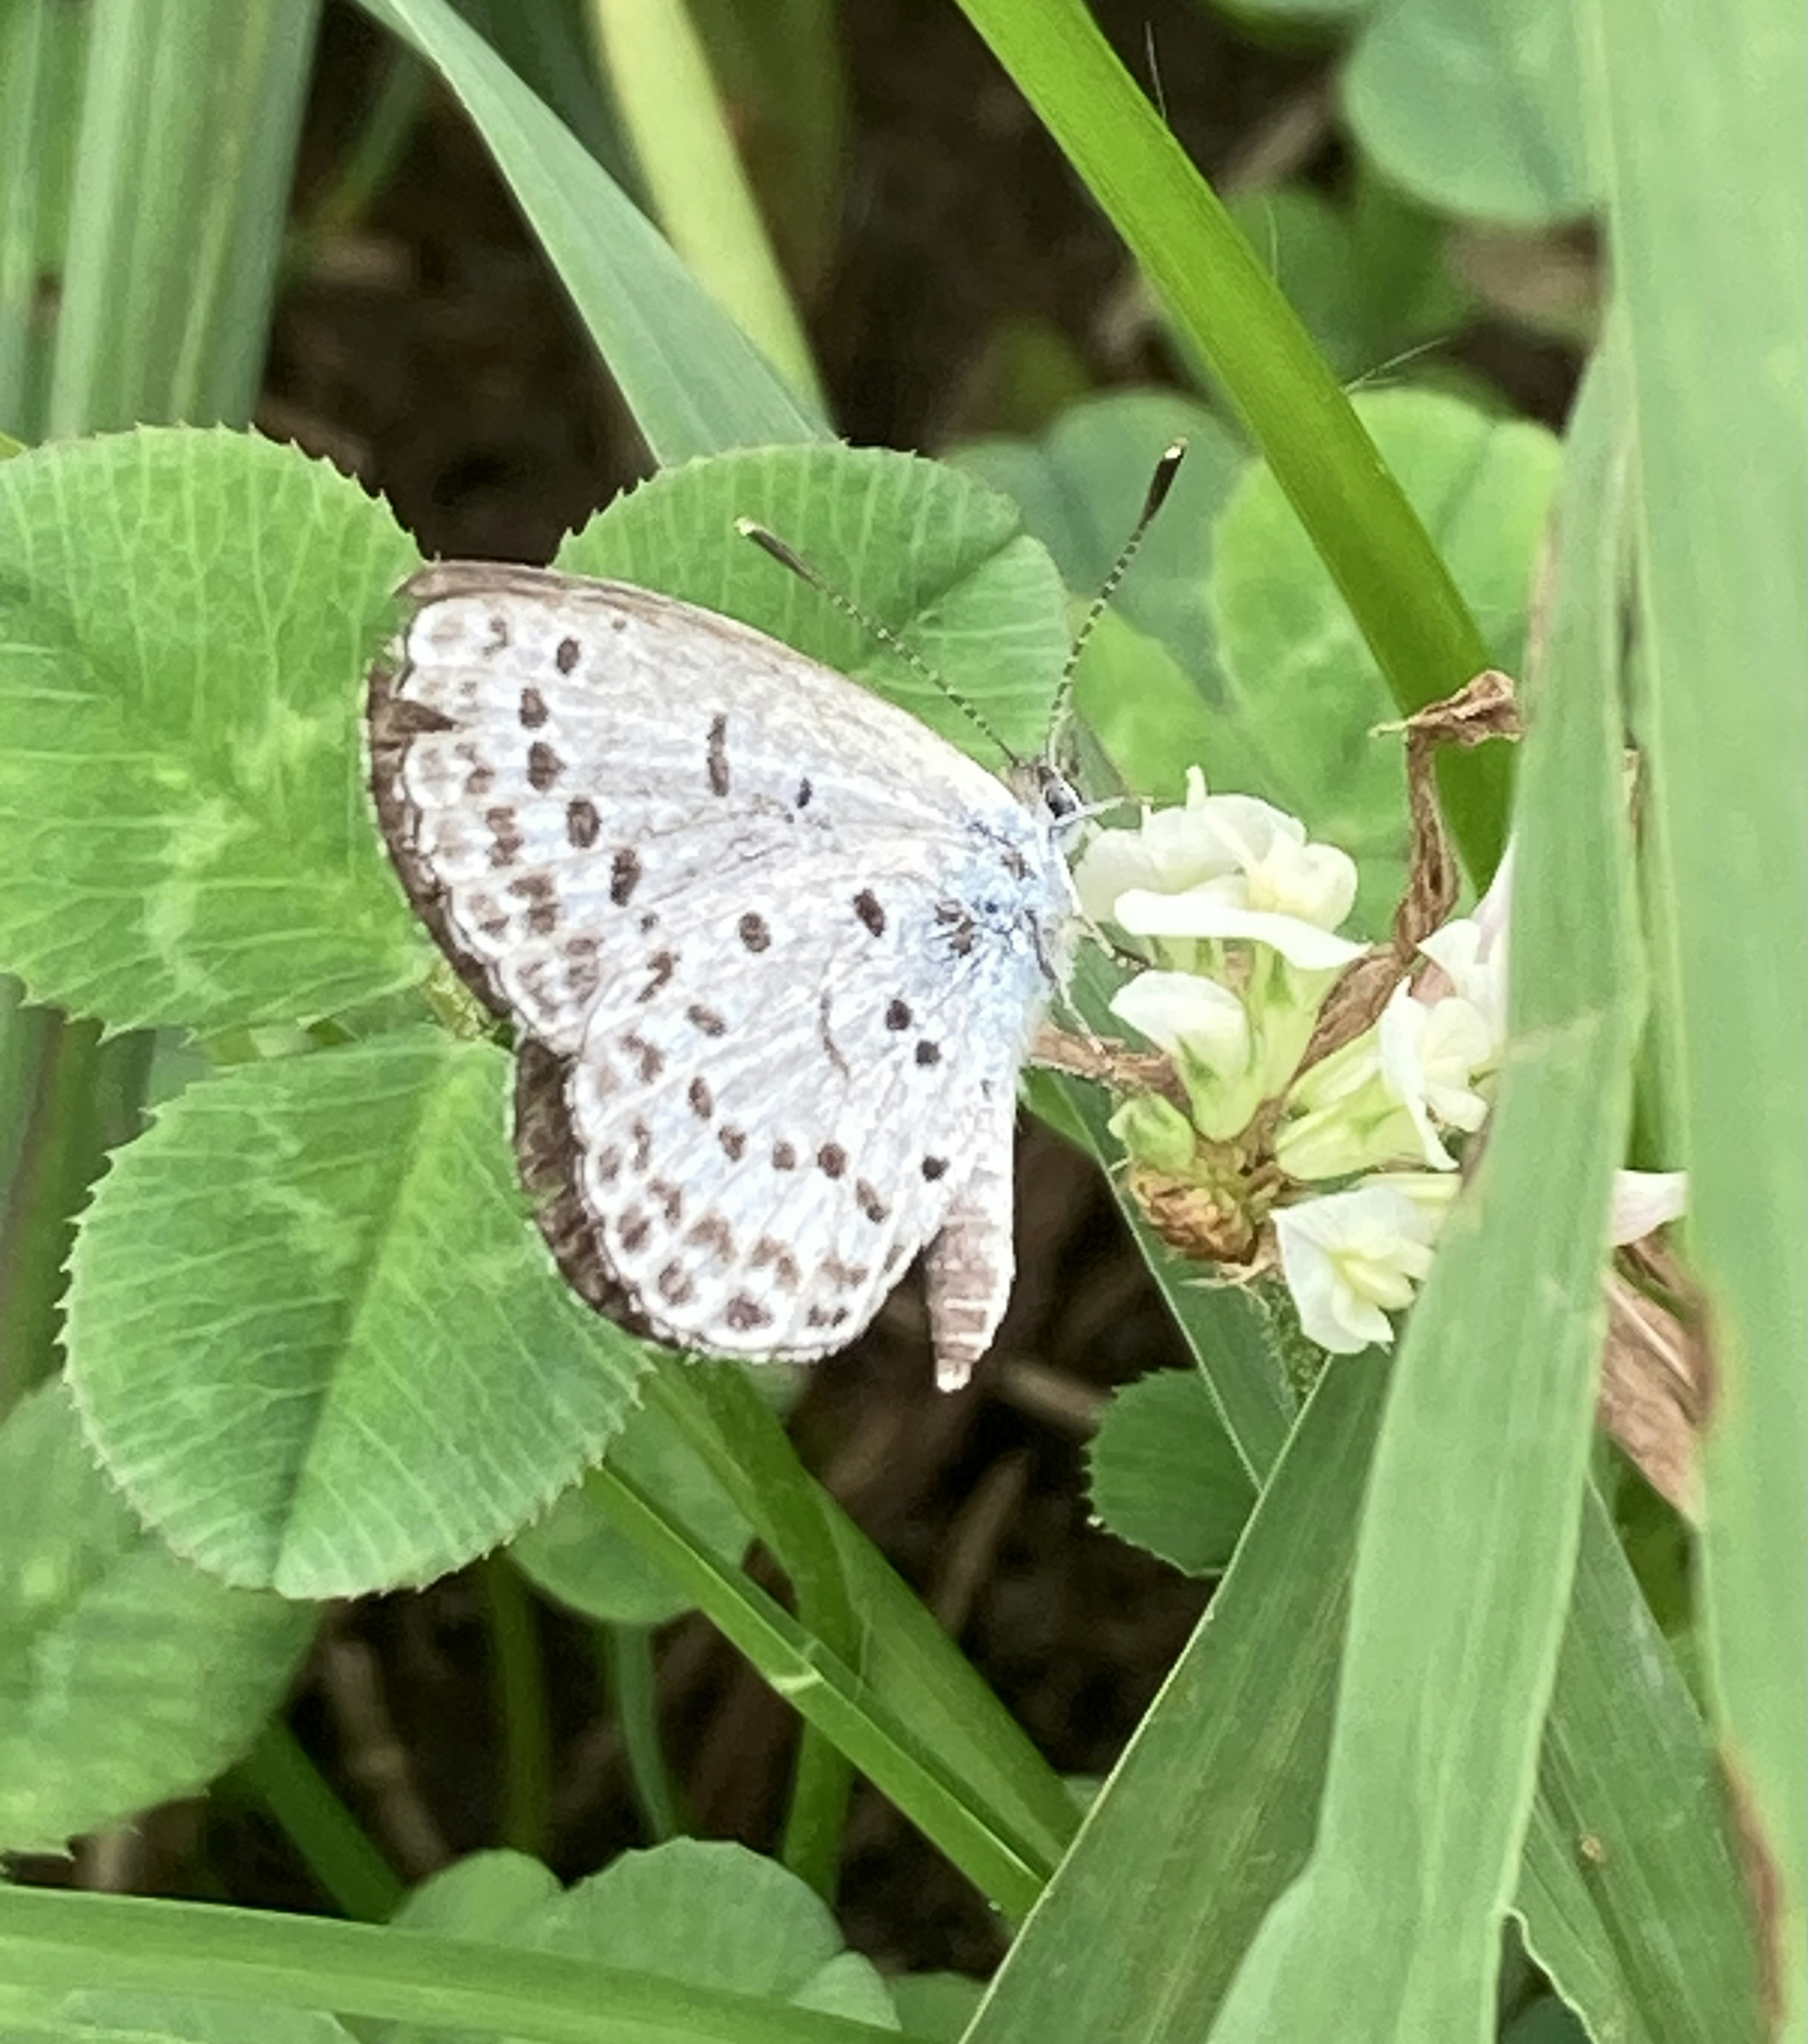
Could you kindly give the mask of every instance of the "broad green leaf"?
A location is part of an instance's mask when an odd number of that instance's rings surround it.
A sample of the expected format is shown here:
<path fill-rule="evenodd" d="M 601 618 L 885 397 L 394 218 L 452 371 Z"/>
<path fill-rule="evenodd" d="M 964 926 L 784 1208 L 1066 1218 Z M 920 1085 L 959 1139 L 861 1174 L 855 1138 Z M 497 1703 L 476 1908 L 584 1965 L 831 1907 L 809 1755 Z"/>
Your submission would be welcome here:
<path fill-rule="evenodd" d="M 216 432 L 150 431 L 40 449 L 0 467 L 0 832 L 9 849 L 9 884 L 0 902 L 0 957 L 33 993 L 119 1027 L 169 1022 L 204 1031 L 265 1021 L 305 1021 L 402 988 L 421 977 L 430 957 L 389 874 L 367 814 L 356 736 L 364 670 L 390 613 L 390 590 L 415 555 L 386 509 L 334 471 L 254 437 Z"/>
<path fill-rule="evenodd" d="M 1625 317 L 1640 474 L 1641 597 L 1650 686 L 1651 787 L 1672 909 L 1683 1139 L 1691 1189 L 1687 1243 L 1704 1281 L 1716 1354 L 1716 1396 L 1704 1454 L 1702 1570 L 1709 1679 L 1729 1762 L 1777 1878 L 1766 1927 L 1779 1982 L 1779 2036 L 1808 2034 L 1808 1480 L 1807 1175 L 1799 1133 L 1808 1115 L 1802 1046 L 1808 1034 L 1808 801 L 1801 764 L 1807 748 L 1808 485 L 1800 454 L 1808 424 L 1808 362 L 1801 309 L 1808 295 L 1808 240 L 1801 231 L 1808 149 L 1799 93 L 1808 38 L 1802 10 L 1774 0 L 1737 0 L 1716 10 L 1711 36 L 1671 11 L 1596 0 L 1580 12 L 1607 186 L 1613 267 Z"/>
<path fill-rule="evenodd" d="M 1225 1570 L 1254 1501 L 1255 1488 L 1228 1438 L 1202 1378 L 1194 1370 L 1159 1371 L 1117 1390 L 1106 1407 L 1087 1455 L 1091 1504 L 1098 1518 L 1120 1538 L 1141 1546 L 1189 1573 L 1209 1575 Z"/>
<path fill-rule="evenodd" d="M 127 1496 L 178 1550 L 229 1581 L 307 1597 L 348 1593 L 429 1580 L 505 1539 L 575 1477 L 620 1429 L 645 1358 L 633 1343 L 582 1308 L 556 1273 L 525 1210 L 505 1134 L 510 1061 L 496 1047 L 421 1028 L 343 1048 L 244 1067 L 186 1091 L 116 1161 L 80 1227 L 68 1303 L 69 1369 L 90 1438 Z"/>
<path fill-rule="evenodd" d="M 618 1531 L 582 1483 L 561 1496 L 546 1517 L 527 1527 L 512 1543 L 510 1553 L 531 1580 L 545 1593 L 588 1617 L 613 1623 L 647 1626 L 663 1624 L 689 1608 L 687 1600 Z M 733 1564 L 743 1556 L 752 1535 L 749 1523 L 697 1455 L 678 1437 L 662 1410 L 651 1406 L 633 1412 L 608 1451 L 608 1465 L 663 1498 L 722 1561 Z"/>
<path fill-rule="evenodd" d="M 1306 1868 L 1265 1918 L 1213 2026 L 1214 2044 L 1287 2036 L 1483 2040 L 1491 2023 L 1501 1928 L 1533 1804 L 1537 1750 L 1574 1575 L 1601 1339 L 1609 1197 L 1629 1122 L 1629 1065 L 1641 998 L 1631 916 L 1618 691 L 1625 469 L 1610 381 L 1598 374 L 1583 397 L 1570 449 L 1548 667 L 1541 674 L 1521 790 L 1512 927 L 1510 1028 L 1482 1162 L 1444 1224 L 1437 1257 L 1402 1341 L 1373 1463 L 1351 1581 L 1349 1617 L 1318 1831 Z"/>
<path fill-rule="evenodd" d="M 1390 697 L 1348 611 L 1270 472 L 1257 467 L 1240 482 L 1218 526 L 1210 592 L 1219 654 L 1245 733 L 1263 759 L 1265 783 L 1255 791 L 1305 820 L 1313 836 L 1339 845 L 1357 859 L 1364 877 L 1357 919 L 1374 931 L 1383 927 L 1399 893 L 1406 840 L 1404 750 L 1398 736 L 1376 736 L 1373 728 L 1395 715 Z M 1358 398 L 1357 410 L 1445 556 L 1487 638 L 1489 660 L 1514 675 L 1521 670 L 1533 571 L 1560 467 L 1559 444 L 1542 427 L 1492 419 L 1452 397 L 1398 390 Z"/>
<path fill-rule="evenodd" d="M 1014 505 L 944 466 L 890 451 L 818 446 L 753 449 L 664 474 L 621 498 L 565 544 L 560 564 L 574 571 L 640 582 L 756 625 L 844 673 L 869 682 L 965 750 L 999 764 L 974 714 L 1019 755 L 1039 755 L 1046 739 L 1066 643 L 1059 577 L 1043 548 L 1025 535 Z M 735 532 L 741 516 L 767 525 L 854 604 L 902 638 L 958 694 L 958 702 L 891 655 L 869 630 Z"/>
<path fill-rule="evenodd" d="M 817 439 L 826 430 L 820 415 L 786 387 L 777 373 L 685 268 L 671 248 L 560 119 L 518 79 L 445 0 L 360 0 L 366 11 L 432 63 L 468 113 L 627 402 L 656 459 L 666 465 L 737 445 Z"/>
<path fill-rule="evenodd" d="M 1359 142 L 1380 170 L 1427 205 L 1444 211 L 1525 227 L 1575 218 L 1587 210 L 1595 194 L 1583 125 L 1575 12 L 1567 0 L 1400 0 L 1379 10 L 1359 39 L 1343 81 L 1344 110 Z"/>
<path fill-rule="evenodd" d="M 75 1835 L 125 1820 L 145 1807 L 198 1792 L 248 1748 L 290 1684 L 314 1631 L 315 1613 L 266 1593 L 228 1588 L 178 1558 L 141 1525 L 94 1464 L 62 1385 L 48 1383 L 20 1403 L 0 1434 L 0 1850 L 57 1853 Z"/>

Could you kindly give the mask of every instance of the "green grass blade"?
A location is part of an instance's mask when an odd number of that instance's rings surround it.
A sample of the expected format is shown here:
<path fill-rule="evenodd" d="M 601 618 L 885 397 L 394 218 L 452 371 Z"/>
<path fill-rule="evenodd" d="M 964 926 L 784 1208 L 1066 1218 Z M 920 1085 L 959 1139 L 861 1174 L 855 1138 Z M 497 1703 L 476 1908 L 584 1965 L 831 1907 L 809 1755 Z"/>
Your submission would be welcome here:
<path fill-rule="evenodd" d="M 757 445 L 821 437 L 828 429 L 819 413 L 788 389 L 779 374 L 685 268 L 667 243 L 574 136 L 443 0 L 361 0 L 367 13 L 431 63 L 470 114 L 629 406 L 656 460 L 664 466 L 737 445 Z"/>
<path fill-rule="evenodd" d="M 1808 1326 L 1802 1244 L 1808 1216 L 1802 1145 L 1808 897 L 1803 670 L 1808 665 L 1808 494 L 1800 455 L 1808 413 L 1802 314 L 1808 290 L 1801 77 L 1808 57 L 1802 11 L 1775 0 L 1733 0 L 1705 37 L 1683 13 L 1598 0 L 1589 11 L 1595 98 L 1605 147 L 1614 266 L 1626 320 L 1641 467 L 1642 586 L 1654 700 L 1652 797 L 1660 812 L 1675 905 L 1684 1122 L 1691 1186 L 1689 1240 L 1709 1289 L 1721 1381 L 1705 1458 L 1702 1550 L 1711 1678 L 1733 1766 L 1779 1883 L 1767 1924 L 1781 1996 L 1779 2035 L 1808 2036 L 1808 1661 L 1801 1619 L 1808 1595 L 1808 1393 L 1801 1364 Z"/>
<path fill-rule="evenodd" d="M 1177 326 L 1205 359 L 1242 417 L 1333 576 L 1403 710 L 1449 694 L 1487 664 L 1482 637 L 1444 564 L 1301 323 L 1206 182 L 1117 59 L 1079 0 L 961 0 L 964 6 L 1125 240 Z M 1497 747 L 1461 755 L 1443 777 L 1454 829 L 1472 870 L 1491 871 L 1504 838 L 1508 764 Z"/>
<path fill-rule="evenodd" d="M 174 11 L 149 0 L 98 0 L 91 33 L 47 424 L 53 436 L 167 418 L 200 423 L 248 418 L 257 394 L 297 135 L 313 52 L 315 0 L 198 0 Z"/>
<path fill-rule="evenodd" d="M 1609 363 L 1598 364 L 1579 406 L 1565 489 L 1550 660 L 1532 707 L 1514 919 L 1512 1028 L 1481 1169 L 1451 1218 L 1401 1350 L 1364 1511 L 1319 1833 L 1306 1870 L 1266 1919 L 1212 2030 L 1217 2044 L 1284 2036 L 1482 2042 L 1491 2031 L 1500 1934 L 1533 1799 L 1539 1731 L 1549 1699 L 1576 1552 L 1603 1313 L 1602 1290 L 1610 1181 L 1624 1154 L 1637 1000 L 1616 692 L 1627 459 Z"/>
<path fill-rule="evenodd" d="M 890 1705 L 876 1687 L 821 1646 L 808 1631 L 741 1571 L 722 1562 L 661 1501 L 605 1466 L 591 1477 L 592 1493 L 625 1534 L 684 1588 L 694 1602 L 810 1723 L 817 1727 L 1003 1911 L 1020 1915 L 1035 1902 L 1065 1840 L 1020 1830 L 995 1810 L 986 1809 L 959 1777 L 948 1754 Z"/>
<path fill-rule="evenodd" d="M 682 0 L 588 0 L 590 14 L 606 60 L 615 99 L 658 217 L 676 253 L 733 321 L 756 343 L 790 384 L 820 411 L 825 408 L 810 350 L 731 134 L 706 52 Z"/>
<path fill-rule="evenodd" d="M 567 1956 L 463 1937 L 183 1903 L 0 1887 L 0 1977 L 11 1988 L 48 1994 L 93 1988 L 98 1979 L 113 1994 L 132 1991 L 313 2009 L 567 2044 L 875 2044 L 898 2033 L 770 2000 Z"/>

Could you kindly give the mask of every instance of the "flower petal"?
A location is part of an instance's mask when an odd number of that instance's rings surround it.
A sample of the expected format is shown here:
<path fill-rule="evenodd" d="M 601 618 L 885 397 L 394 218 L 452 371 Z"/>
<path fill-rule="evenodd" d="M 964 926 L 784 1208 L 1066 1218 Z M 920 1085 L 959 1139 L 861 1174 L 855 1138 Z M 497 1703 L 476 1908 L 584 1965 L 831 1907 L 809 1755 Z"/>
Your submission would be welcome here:
<path fill-rule="evenodd" d="M 1266 943 L 1294 965 L 1307 970 L 1335 969 L 1361 955 L 1366 947 L 1294 916 L 1242 908 L 1225 900 L 1223 888 L 1215 882 L 1177 893 L 1161 893 L 1137 887 L 1119 897 L 1114 918 L 1126 932 L 1141 936 L 1240 939 Z"/>

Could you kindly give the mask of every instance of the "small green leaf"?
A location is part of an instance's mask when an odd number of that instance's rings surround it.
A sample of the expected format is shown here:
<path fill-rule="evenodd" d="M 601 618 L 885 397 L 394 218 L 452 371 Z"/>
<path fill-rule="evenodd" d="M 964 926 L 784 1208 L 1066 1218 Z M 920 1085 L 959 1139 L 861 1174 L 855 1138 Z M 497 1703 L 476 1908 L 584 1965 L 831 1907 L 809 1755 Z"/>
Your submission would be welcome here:
<path fill-rule="evenodd" d="M 559 563 L 572 572 L 617 577 L 683 597 L 766 631 L 843 673 L 867 682 L 964 749 L 994 763 L 997 756 L 960 704 L 965 703 L 1017 754 L 1037 755 L 1047 736 L 1067 640 L 1059 578 L 1044 549 L 1027 535 L 1011 502 L 942 465 L 887 451 L 803 445 L 748 450 L 667 471 L 615 502 L 565 544 Z M 766 525 L 853 604 L 902 638 L 959 694 L 959 704 L 889 652 L 871 631 L 737 532 L 736 520 L 744 516 Z"/>
<path fill-rule="evenodd" d="M 869 1961 L 848 1950 L 837 1922 L 819 1896 L 777 1863 L 732 1843 L 679 1838 L 648 1850 L 628 1853 L 544 1908 L 525 1927 L 524 1940 L 537 1949 L 587 1956 L 698 1986 L 749 1994 L 890 2029 L 898 2027 L 887 1988 Z"/>
<path fill-rule="evenodd" d="M 526 1527 L 512 1543 L 511 1553 L 530 1579 L 547 1594 L 587 1616 L 606 1622 L 638 1626 L 658 1626 L 691 1608 L 691 1602 L 623 1536 L 581 1484 L 562 1495 L 545 1518 Z M 608 1450 L 607 1465 L 670 1504 L 708 1548 L 728 1564 L 738 1564 L 752 1537 L 751 1527 L 694 1452 L 684 1445 L 661 1408 L 650 1406 L 635 1411 Z"/>
<path fill-rule="evenodd" d="M 228 1588 L 179 1560 L 140 1523 L 94 1464 L 62 1385 L 50 1383 L 27 1396 L 0 1431 L 0 1849 L 60 1853 L 72 1836 L 128 1819 L 144 1807 L 197 1792 L 248 1749 L 290 1683 L 314 1630 L 314 1612 L 267 1594 Z"/>
<path fill-rule="evenodd" d="M 516 1938 L 535 1915 L 564 1892 L 558 1879 L 540 1860 L 516 1850 L 494 1850 L 473 1853 L 433 1873 L 411 1891 L 394 1916 L 393 1921 L 408 1928 L 498 1941 Z"/>
<path fill-rule="evenodd" d="M 1344 78 L 1344 106 L 1356 137 L 1381 171 L 1431 207 L 1513 225 L 1534 226 L 1575 218 L 1587 211 L 1595 194 L 1583 122 L 1575 10 L 1566 0 L 1401 0 L 1378 10 L 1359 41 Z"/>
<path fill-rule="evenodd" d="M 120 1027 L 167 1022 L 206 1031 L 266 1021 L 309 1020 L 407 986 L 431 957 L 389 874 L 367 812 L 356 736 L 365 669 L 390 615 L 390 591 L 416 557 L 387 509 L 331 468 L 254 437 L 216 431 L 147 431 L 37 450 L 0 467 L 0 832 L 8 846 L 8 884 L 0 900 L 0 957 L 33 994 Z"/>
<path fill-rule="evenodd" d="M 1144 1547 L 1190 1574 L 1210 1574 L 1225 1570 L 1254 1501 L 1255 1489 L 1225 1431 L 1202 1378 L 1193 1370 L 1159 1371 L 1120 1389 L 1110 1402 L 1088 1453 L 1091 1501 L 1098 1517 L 1119 1537 Z"/>
<path fill-rule="evenodd" d="M 68 1303 L 69 1368 L 90 1437 L 125 1494 L 178 1550 L 229 1581 L 306 1597 L 349 1593 L 427 1580 L 499 1543 L 572 1480 L 620 1429 L 645 1358 L 633 1342 L 582 1308 L 555 1272 L 525 1206 L 504 1133 L 510 1060 L 498 1047 L 421 1028 L 359 1045 L 244 1068 L 187 1090 L 115 1162 L 80 1227 Z"/>
<path fill-rule="evenodd" d="M 1383 925 L 1400 892 L 1406 828 L 1403 744 L 1397 736 L 1373 736 L 1374 727 L 1396 716 L 1394 703 L 1344 604 L 1268 471 L 1256 467 L 1239 483 L 1218 525 L 1210 590 L 1219 651 L 1244 727 L 1268 766 L 1269 784 L 1254 791 L 1305 820 L 1314 836 L 1337 844 L 1356 859 L 1364 874 L 1358 920 L 1371 930 Z M 1402 390 L 1358 399 L 1361 418 L 1439 545 L 1486 636 L 1491 660 L 1511 674 L 1520 672 L 1532 572 L 1560 469 L 1560 447 L 1544 428 L 1520 421 L 1498 421 L 1450 396 Z"/>

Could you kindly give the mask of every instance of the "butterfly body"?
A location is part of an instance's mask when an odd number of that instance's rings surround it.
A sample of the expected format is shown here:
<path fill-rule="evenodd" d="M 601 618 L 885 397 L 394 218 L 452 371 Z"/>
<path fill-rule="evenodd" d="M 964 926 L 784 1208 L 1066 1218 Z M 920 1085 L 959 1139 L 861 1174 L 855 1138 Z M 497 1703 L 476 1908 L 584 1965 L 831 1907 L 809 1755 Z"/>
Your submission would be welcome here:
<path fill-rule="evenodd" d="M 1070 959 L 1075 908 L 1057 811 L 1019 795 L 905 713 L 751 627 L 637 587 L 515 567 L 450 563 L 425 569 L 402 591 L 414 611 L 394 656 L 371 678 L 372 790 L 394 860 L 417 907 L 467 980 L 521 1032 L 514 1139 L 543 1229 L 568 1278 L 600 1310 L 663 1341 L 718 1355 L 804 1359 L 833 1353 L 860 1333 L 914 1258 L 923 1252 L 940 1377 L 961 1381 L 995 1331 L 1011 1282 L 1011 1158 L 1017 1082 L 1032 1029 Z"/>

